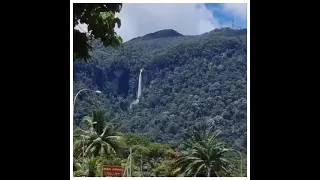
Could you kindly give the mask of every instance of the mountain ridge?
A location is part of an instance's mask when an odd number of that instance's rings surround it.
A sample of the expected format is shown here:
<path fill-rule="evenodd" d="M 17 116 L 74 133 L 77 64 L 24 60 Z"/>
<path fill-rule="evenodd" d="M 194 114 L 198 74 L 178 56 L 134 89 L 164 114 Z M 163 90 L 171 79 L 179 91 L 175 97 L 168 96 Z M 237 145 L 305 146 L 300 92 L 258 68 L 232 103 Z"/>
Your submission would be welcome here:
<path fill-rule="evenodd" d="M 160 30 L 152 33 L 145 34 L 145 35 L 140 37 L 140 36 L 133 38 L 127 42 L 131 41 L 140 40 L 148 40 L 162 38 L 175 37 L 184 36 L 180 33 L 179 33 L 176 31 L 172 29 L 162 29 L 164 30 Z"/>
<path fill-rule="evenodd" d="M 164 38 L 177 37 L 188 37 L 201 36 L 207 34 L 211 34 L 217 36 L 228 36 L 228 35 L 232 36 L 239 35 L 243 35 L 247 33 L 247 29 L 246 28 L 240 29 L 233 29 L 228 27 L 226 28 L 217 28 L 205 33 L 197 35 L 184 35 L 180 33 L 175 30 L 171 29 L 165 29 L 157 31 L 133 38 L 126 42 L 125 43 L 139 40 L 143 41 L 144 40 L 148 40 Z M 234 34 L 234 32 L 237 32 L 237 34 Z"/>
<path fill-rule="evenodd" d="M 122 45 L 116 48 L 106 48 L 99 42 L 93 42 L 92 57 L 88 63 L 74 62 L 74 94 L 82 88 L 98 89 L 103 93 L 99 95 L 91 94 L 80 96 L 75 108 L 75 125 L 83 117 L 91 114 L 92 108 L 102 107 L 107 110 L 110 121 L 117 124 L 123 132 L 137 132 L 150 136 L 154 142 L 167 142 L 175 148 L 179 148 L 179 142 L 188 131 L 194 127 L 203 127 L 214 126 L 221 130 L 223 134 L 222 138 L 232 147 L 246 152 L 246 102 L 247 29 L 235 30 L 229 28 L 215 29 L 215 30 L 196 36 L 178 36 L 154 38 L 138 39 Z M 142 77 L 142 93 L 140 101 L 135 107 L 129 108 L 130 103 L 136 98 L 140 68 L 145 68 Z M 115 77 L 115 71 L 123 72 L 120 77 Z"/>

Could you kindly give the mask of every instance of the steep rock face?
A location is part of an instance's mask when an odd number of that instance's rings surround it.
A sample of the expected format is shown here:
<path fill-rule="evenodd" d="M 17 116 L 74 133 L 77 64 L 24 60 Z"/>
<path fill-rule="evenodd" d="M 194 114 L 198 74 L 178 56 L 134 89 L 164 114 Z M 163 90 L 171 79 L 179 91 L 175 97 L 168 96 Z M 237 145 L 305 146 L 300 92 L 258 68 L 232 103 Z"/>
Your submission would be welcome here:
<path fill-rule="evenodd" d="M 170 30 L 161 31 L 137 38 L 125 43 L 119 48 L 104 48 L 99 42 L 94 42 L 92 56 L 90 63 L 74 63 L 74 76 L 75 92 L 81 87 L 99 88 L 104 94 L 100 96 L 85 96 L 79 101 L 80 110 L 75 113 L 77 121 L 84 115 L 89 114 L 93 106 L 103 106 L 110 111 L 110 119 L 117 117 L 114 122 L 119 123 L 120 129 L 124 131 L 141 132 L 147 134 L 156 142 L 168 142 L 175 147 L 179 147 L 177 143 L 193 126 L 202 127 L 214 126 L 224 132 L 222 138 L 231 146 L 246 150 L 246 85 L 247 56 L 246 51 L 246 29 L 236 30 L 225 28 L 216 30 L 197 36 L 188 36 L 178 35 Z M 144 68 L 142 80 L 142 94 L 139 104 L 131 109 L 128 108 L 137 95 L 139 71 Z"/>
<path fill-rule="evenodd" d="M 108 82 L 106 82 L 109 88 L 108 90 L 110 90 L 114 93 L 121 96 L 125 97 L 128 95 L 130 86 L 130 70 L 125 67 L 121 66 L 117 66 L 117 67 L 112 68 L 112 70 L 108 71 L 107 75 L 108 79 Z"/>

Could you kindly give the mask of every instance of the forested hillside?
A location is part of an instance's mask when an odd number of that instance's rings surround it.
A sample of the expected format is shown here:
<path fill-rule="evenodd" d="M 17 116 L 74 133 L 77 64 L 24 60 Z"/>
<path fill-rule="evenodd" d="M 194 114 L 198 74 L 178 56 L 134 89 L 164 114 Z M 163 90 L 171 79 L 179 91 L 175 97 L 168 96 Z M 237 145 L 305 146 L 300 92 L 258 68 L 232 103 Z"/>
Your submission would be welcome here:
<path fill-rule="evenodd" d="M 214 126 L 222 132 L 221 138 L 230 147 L 246 153 L 247 139 L 247 74 L 247 29 L 235 30 L 228 28 L 214 30 L 208 33 L 196 36 L 185 36 L 173 30 L 164 30 L 133 39 L 116 48 L 110 47 L 106 48 L 98 42 L 92 42 L 92 56 L 88 63 L 84 62 L 75 62 L 73 71 L 74 89 L 74 95 L 82 88 L 88 88 L 102 91 L 100 95 L 89 91 L 80 94 L 75 105 L 75 125 L 77 125 L 84 116 L 90 115 L 93 109 L 100 107 L 108 110 L 106 117 L 117 126 L 119 131 L 126 132 L 141 133 L 151 138 L 154 143 L 167 143 L 174 149 L 180 149 L 180 143 L 184 135 L 194 127 L 203 128 Z M 136 98 L 137 94 L 139 73 L 142 68 L 142 94 L 139 103 L 130 109 L 130 105 Z"/>

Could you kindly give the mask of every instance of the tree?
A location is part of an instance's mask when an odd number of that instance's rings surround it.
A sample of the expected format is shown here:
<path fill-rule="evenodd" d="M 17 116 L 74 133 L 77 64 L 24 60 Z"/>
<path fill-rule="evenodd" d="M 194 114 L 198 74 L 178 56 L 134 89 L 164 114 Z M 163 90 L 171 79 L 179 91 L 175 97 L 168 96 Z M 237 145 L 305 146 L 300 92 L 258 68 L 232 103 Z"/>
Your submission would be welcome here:
<path fill-rule="evenodd" d="M 239 30 L 230 29 L 226 31 L 218 29 L 202 35 L 165 38 L 160 38 L 145 40 L 138 38 L 131 40 L 127 43 L 123 43 L 120 48 L 105 48 L 101 43 L 96 41 L 92 43 L 92 59 L 89 63 L 79 62 L 74 62 L 74 93 L 83 88 L 96 89 L 102 90 L 103 94 L 80 95 L 76 105 L 75 118 L 76 125 L 93 109 L 97 107 L 103 107 L 113 112 L 114 120 L 109 121 L 119 126 L 119 131 L 124 132 L 140 133 L 146 135 L 154 142 L 169 144 L 174 149 L 179 147 L 183 136 L 189 128 L 191 129 L 196 125 L 202 125 L 207 121 L 209 126 L 214 126 L 222 131 L 220 138 L 229 148 L 243 149 L 246 154 L 247 137 L 243 134 L 247 131 L 247 108 L 246 104 L 247 95 L 246 82 L 247 76 L 246 31 L 237 36 Z M 145 69 L 142 75 L 142 95 L 138 105 L 129 109 L 130 103 L 136 99 L 139 73 L 141 68 Z M 113 92 L 111 86 L 122 88 L 122 82 L 129 88 L 128 95 L 120 99 L 121 93 Z M 124 70 L 130 77 L 117 78 L 113 73 L 119 69 Z M 226 52 L 230 44 L 234 42 L 232 58 L 226 55 L 222 58 L 222 54 Z M 225 69 L 221 71 L 216 68 L 222 63 Z M 122 107 L 123 98 L 126 103 L 126 107 Z M 237 83 L 242 82 L 242 87 L 237 87 Z M 242 63 L 237 63 L 235 59 L 239 59 Z M 117 86 L 114 82 L 122 81 Z M 127 157 L 129 150 L 128 145 L 126 151 Z M 235 38 L 240 42 L 231 40 Z"/>
<path fill-rule="evenodd" d="M 118 153 L 120 148 L 120 137 L 114 130 L 112 125 L 106 123 L 104 119 L 104 111 L 98 110 L 93 112 L 93 117 L 84 117 L 83 122 L 83 129 L 77 128 L 74 132 L 75 143 L 74 144 L 74 148 L 78 156 L 82 155 L 83 149 L 84 148 L 84 154 L 85 156 L 89 155 L 96 156 L 98 155 L 103 156 Z M 83 145 L 84 142 L 84 146 Z"/>
<path fill-rule="evenodd" d="M 102 4 L 89 4 L 78 3 L 74 5 L 74 9 L 73 28 L 74 26 L 73 35 L 73 48 L 74 60 L 83 60 L 87 61 L 88 58 L 90 58 L 89 51 L 91 48 L 90 41 L 94 39 L 99 39 L 103 43 L 105 47 L 110 45 L 114 46 L 121 45 L 122 41 L 121 37 L 117 35 L 117 34 L 114 30 L 116 23 L 119 29 L 121 24 L 120 18 L 115 17 L 115 13 L 119 13 L 122 7 L 122 3 Z M 80 24 L 88 24 L 88 32 L 81 32 L 75 28 Z"/>
<path fill-rule="evenodd" d="M 226 174 L 230 173 L 231 167 L 230 162 L 224 157 L 229 150 L 223 147 L 225 145 L 217 140 L 218 133 L 214 132 L 206 131 L 195 131 L 190 139 L 186 140 L 184 144 L 187 150 L 187 151 L 183 152 L 181 156 L 177 159 L 176 165 L 179 169 L 182 176 L 198 176 L 217 177 L 221 173 L 226 173 Z"/>
<path fill-rule="evenodd" d="M 173 172 L 175 164 L 175 162 L 178 156 L 179 156 L 178 152 L 176 152 L 171 149 L 170 149 L 166 151 L 166 154 L 164 158 L 160 163 L 154 170 L 155 176 L 158 177 L 176 177 L 176 176 Z"/>
<path fill-rule="evenodd" d="M 167 150 L 171 149 L 170 148 L 169 146 L 165 144 L 155 143 L 151 143 L 151 144 L 147 146 L 148 150 L 146 156 L 148 164 L 152 167 L 150 168 L 155 168 L 164 158 Z"/>

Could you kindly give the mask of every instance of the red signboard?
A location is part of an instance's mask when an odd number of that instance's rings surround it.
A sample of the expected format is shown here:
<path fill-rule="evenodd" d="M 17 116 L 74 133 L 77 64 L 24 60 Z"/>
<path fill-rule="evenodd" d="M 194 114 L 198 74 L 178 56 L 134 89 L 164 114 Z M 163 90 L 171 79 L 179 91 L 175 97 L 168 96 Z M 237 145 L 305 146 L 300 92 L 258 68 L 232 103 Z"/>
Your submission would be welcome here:
<path fill-rule="evenodd" d="M 110 166 L 107 165 L 103 166 L 103 177 L 122 177 L 123 173 L 122 168 L 121 166 Z"/>

